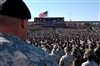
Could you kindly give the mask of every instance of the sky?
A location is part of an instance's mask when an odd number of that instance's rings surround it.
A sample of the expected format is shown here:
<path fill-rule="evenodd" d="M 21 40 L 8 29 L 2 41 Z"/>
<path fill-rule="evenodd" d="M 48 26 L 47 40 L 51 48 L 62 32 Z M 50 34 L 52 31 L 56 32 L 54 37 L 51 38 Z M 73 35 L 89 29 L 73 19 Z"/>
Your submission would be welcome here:
<path fill-rule="evenodd" d="M 29 9 L 31 13 L 32 17 L 29 21 L 34 21 L 34 17 L 39 17 L 39 14 L 42 12 L 48 11 L 48 17 L 64 17 L 65 22 L 66 21 L 70 21 L 70 19 L 73 21 L 100 21 L 100 0 L 22 0 L 25 2 Z"/>

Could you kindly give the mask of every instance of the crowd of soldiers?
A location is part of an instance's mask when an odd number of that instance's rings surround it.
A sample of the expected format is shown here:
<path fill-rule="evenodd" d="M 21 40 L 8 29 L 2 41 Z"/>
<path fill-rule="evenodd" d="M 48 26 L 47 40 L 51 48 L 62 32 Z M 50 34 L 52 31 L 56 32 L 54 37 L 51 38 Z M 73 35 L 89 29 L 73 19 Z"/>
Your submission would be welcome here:
<path fill-rule="evenodd" d="M 72 30 L 67 30 L 67 29 L 63 31 L 63 29 L 62 28 L 61 31 L 60 30 L 58 31 L 61 32 L 62 31 L 62 34 L 65 34 L 63 35 L 59 34 L 61 33 L 58 33 L 54 34 L 56 35 L 52 34 L 52 32 L 47 35 L 38 36 L 30 37 L 27 36 L 26 40 L 25 41 L 33 45 L 43 49 L 46 52 L 50 55 L 51 55 L 55 62 L 60 66 L 85 66 L 85 64 L 88 64 L 88 66 L 93 66 L 91 65 L 99 66 L 100 64 L 100 34 L 98 34 L 94 32 L 90 31 L 92 32 L 89 32 L 85 30 L 81 31 L 83 30 L 77 31 L 79 30 L 75 31 L 75 30 L 70 31 Z M 49 32 L 49 30 L 46 31 Z"/>

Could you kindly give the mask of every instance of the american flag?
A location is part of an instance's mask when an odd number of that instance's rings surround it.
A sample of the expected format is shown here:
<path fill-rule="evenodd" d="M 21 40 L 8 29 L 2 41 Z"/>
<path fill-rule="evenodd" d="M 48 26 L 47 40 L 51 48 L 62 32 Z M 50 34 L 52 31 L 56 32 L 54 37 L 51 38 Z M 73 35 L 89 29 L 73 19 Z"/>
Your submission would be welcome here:
<path fill-rule="evenodd" d="M 46 11 L 39 14 L 40 19 L 41 18 L 44 18 L 48 16 L 48 11 Z"/>

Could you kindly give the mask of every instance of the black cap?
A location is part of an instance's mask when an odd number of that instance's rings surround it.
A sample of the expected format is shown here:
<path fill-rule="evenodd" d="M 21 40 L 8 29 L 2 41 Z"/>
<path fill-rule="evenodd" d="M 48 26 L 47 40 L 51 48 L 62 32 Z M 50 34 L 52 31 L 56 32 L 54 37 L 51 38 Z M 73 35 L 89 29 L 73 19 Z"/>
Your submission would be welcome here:
<path fill-rule="evenodd" d="M 26 19 L 31 19 L 31 14 L 28 8 L 25 3 L 21 0 L 3 0 L 6 1 L 2 4 L 0 4 L 0 14 L 3 15 L 4 15 L 17 18 Z"/>

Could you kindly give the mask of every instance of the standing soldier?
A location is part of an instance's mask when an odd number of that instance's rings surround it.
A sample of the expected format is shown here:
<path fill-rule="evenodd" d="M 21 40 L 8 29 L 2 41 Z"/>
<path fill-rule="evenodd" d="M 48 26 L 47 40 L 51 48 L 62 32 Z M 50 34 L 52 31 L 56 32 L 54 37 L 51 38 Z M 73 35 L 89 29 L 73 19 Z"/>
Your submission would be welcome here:
<path fill-rule="evenodd" d="M 82 63 L 82 65 L 80 66 L 98 66 L 98 64 L 97 63 L 92 60 L 94 60 L 94 56 L 90 54 L 88 55 L 87 56 L 87 61 Z"/>
<path fill-rule="evenodd" d="M 73 64 L 74 56 L 70 55 L 70 49 L 66 47 L 64 50 L 65 51 L 65 55 L 62 56 L 59 62 L 59 66 L 72 66 Z"/>
<path fill-rule="evenodd" d="M 0 66 L 57 66 L 50 56 L 41 49 L 34 46 L 25 42 L 24 41 L 25 36 L 26 36 L 28 25 L 28 19 L 32 18 L 31 17 L 30 11 L 29 10 L 25 4 L 22 0 L 0 0 Z"/>
<path fill-rule="evenodd" d="M 94 50 L 94 51 L 96 54 L 96 59 L 95 59 L 98 64 L 100 65 L 100 42 L 97 42 L 96 46 L 97 44 L 97 46 Z"/>

